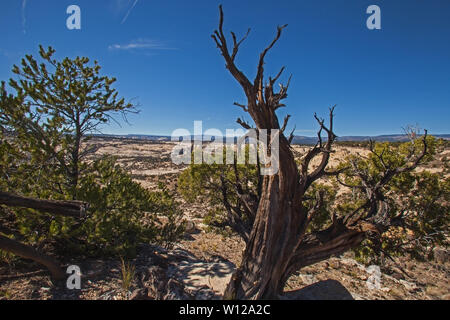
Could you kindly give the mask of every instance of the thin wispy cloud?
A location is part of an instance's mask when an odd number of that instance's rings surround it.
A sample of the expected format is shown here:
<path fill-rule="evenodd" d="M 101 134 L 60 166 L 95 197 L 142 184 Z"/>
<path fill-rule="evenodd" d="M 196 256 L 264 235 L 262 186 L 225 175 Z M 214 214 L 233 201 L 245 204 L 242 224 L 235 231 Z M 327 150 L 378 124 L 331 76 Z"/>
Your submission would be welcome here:
<path fill-rule="evenodd" d="M 134 0 L 133 4 L 132 5 L 128 10 L 126 14 L 122 20 L 121 23 L 122 24 L 127 20 L 129 15 L 130 15 L 131 12 L 134 8 L 138 2 L 140 0 Z"/>
<path fill-rule="evenodd" d="M 114 44 L 109 46 L 108 49 L 111 50 L 142 50 L 146 51 L 153 50 L 176 50 L 177 48 L 170 47 L 168 46 L 164 43 L 159 41 L 148 39 L 138 39 L 124 44 Z"/>
<path fill-rule="evenodd" d="M 27 0 L 22 0 L 22 8 L 21 12 L 22 20 L 22 25 L 23 33 L 26 34 L 26 10 Z"/>

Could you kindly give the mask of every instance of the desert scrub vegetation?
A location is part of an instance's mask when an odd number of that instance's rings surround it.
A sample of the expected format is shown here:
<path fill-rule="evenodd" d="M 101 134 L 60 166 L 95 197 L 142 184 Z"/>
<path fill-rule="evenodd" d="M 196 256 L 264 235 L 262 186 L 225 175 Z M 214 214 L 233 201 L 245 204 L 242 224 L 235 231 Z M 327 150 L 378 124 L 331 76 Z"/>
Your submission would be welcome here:
<path fill-rule="evenodd" d="M 125 116 L 130 112 L 137 112 L 133 105 L 118 97 L 118 93 L 112 86 L 116 80 L 99 74 L 101 69 L 96 60 L 92 65 L 87 57 L 58 60 L 54 59 L 55 49 L 39 47 L 40 63 L 28 54 L 21 62 L 21 67 L 14 65 L 13 72 L 18 79 L 10 79 L 8 84 L 14 93 L 7 91 L 6 83 L 2 82 L 0 89 L 0 191 L 7 195 L 15 194 L 36 199 L 52 199 L 71 204 L 88 203 L 87 212 L 80 211 L 80 216 L 64 216 L 24 207 L 15 208 L 0 207 L 1 235 L 6 243 L 11 243 L 8 239 L 25 243 L 34 247 L 51 244 L 60 255 L 117 255 L 128 257 L 135 255 L 138 243 L 159 243 L 169 246 L 182 233 L 181 212 L 172 195 L 164 188 L 151 192 L 134 182 L 129 174 L 118 166 L 114 158 L 104 157 L 87 161 L 96 148 L 85 143 L 100 126 L 114 119 L 115 115 Z M 3 251 L 8 251 L 8 246 L 4 245 Z"/>
<path fill-rule="evenodd" d="M 450 179 L 426 170 L 422 171 L 407 170 L 395 176 L 379 190 L 383 195 L 383 200 L 387 205 L 387 214 L 393 223 L 386 226 L 384 232 L 368 236 L 358 244 L 348 249 L 354 252 L 356 260 L 365 264 L 384 264 L 385 260 L 405 255 L 421 261 L 433 259 L 433 249 L 437 246 L 448 246 L 449 224 Z M 308 226 L 306 234 L 320 232 L 331 227 L 338 216 L 344 219 L 350 219 L 367 207 L 369 201 L 367 192 L 363 189 L 364 179 L 373 184 L 382 181 L 386 169 L 395 170 L 409 164 L 408 159 L 411 155 L 420 156 L 422 139 L 415 139 L 409 142 L 399 143 L 380 143 L 370 142 L 365 146 L 370 152 L 367 157 L 348 153 L 332 171 L 340 173 L 333 176 L 324 176 L 322 181 L 313 182 L 304 196 L 304 206 L 315 209 L 315 213 Z M 238 234 L 247 239 L 242 228 L 251 228 L 253 212 L 258 208 L 258 165 L 242 164 L 192 164 L 179 175 L 178 191 L 187 202 L 208 203 L 210 209 L 203 219 L 209 230 L 222 235 Z M 419 161 L 424 166 L 435 160 L 436 152 L 442 148 L 442 141 L 426 135 L 427 154 Z M 298 154 L 297 165 L 300 171 L 306 154 Z"/>
<path fill-rule="evenodd" d="M 204 223 L 209 226 L 210 230 L 225 232 L 230 221 L 238 220 L 244 224 L 250 224 L 250 212 L 248 206 L 253 206 L 258 205 L 252 195 L 256 194 L 260 188 L 258 174 L 258 166 L 254 164 L 249 164 L 249 147 L 245 146 L 244 153 L 246 163 L 237 165 L 236 160 L 233 165 L 212 163 L 192 164 L 185 170 L 180 175 L 178 179 L 178 191 L 187 202 L 207 202 L 210 207 L 208 213 L 204 218 Z M 235 190 L 237 182 L 242 182 L 238 193 L 229 192 Z M 227 148 L 223 148 L 223 163 L 226 163 Z M 240 196 L 249 197 L 246 207 Z M 238 211 L 239 215 L 234 214 Z"/>
<path fill-rule="evenodd" d="M 389 209 L 388 213 L 393 222 L 378 238 L 366 238 L 361 245 L 354 249 L 357 259 L 366 263 L 383 263 L 380 259 L 389 258 L 406 254 L 413 258 L 421 260 L 432 259 L 434 247 L 438 245 L 448 246 L 449 226 L 450 218 L 449 214 L 450 186 L 450 179 L 445 177 L 438 173 L 432 173 L 426 170 L 419 172 L 412 170 L 405 170 L 394 177 L 378 191 L 384 194 L 383 199 Z M 337 208 L 340 213 L 346 215 L 358 208 L 365 205 L 367 197 L 361 185 L 365 182 L 358 175 L 364 174 L 364 179 L 369 180 L 374 184 L 380 183 L 383 179 L 386 168 L 392 170 L 405 166 L 409 156 L 420 152 L 420 140 L 415 139 L 410 142 L 400 143 L 372 143 L 368 146 L 371 152 L 366 159 L 352 155 L 349 155 L 337 168 L 345 168 L 356 167 L 358 173 L 349 173 L 344 169 L 341 180 L 339 174 L 336 178 L 344 186 L 348 187 L 348 191 L 342 195 Z M 420 163 L 425 166 L 435 160 L 437 151 L 442 149 L 443 144 L 441 140 L 428 135 L 425 140 L 428 147 L 427 154 L 421 159 Z"/>
<path fill-rule="evenodd" d="M 367 237 L 359 246 L 352 249 L 358 261 L 368 264 L 373 263 L 382 263 L 381 259 L 408 254 L 415 259 L 424 260 L 433 258 L 433 248 L 437 245 L 447 246 L 448 237 L 450 189 L 450 179 L 425 170 L 421 172 L 406 171 L 398 175 L 382 188 L 390 207 L 389 214 L 398 220 L 376 241 Z M 237 220 L 249 224 L 250 206 L 257 207 L 258 181 L 257 165 L 241 164 L 192 164 L 180 174 L 178 182 L 178 191 L 187 202 L 208 202 L 210 209 L 203 219 L 209 230 L 228 236 Z M 397 168 L 405 165 L 407 157 L 411 152 L 419 153 L 421 141 L 415 140 L 411 142 L 397 143 L 382 143 L 368 142 L 365 147 L 373 151 L 367 158 L 349 153 L 333 170 L 340 171 L 339 176 L 322 178 L 329 183 L 314 182 L 305 195 L 304 204 L 309 207 L 314 207 L 316 200 L 320 198 L 320 204 L 308 227 L 307 232 L 317 232 L 330 226 L 334 215 L 349 216 L 357 209 L 366 205 L 367 196 L 361 186 L 362 180 L 350 170 L 352 163 L 362 172 L 366 172 L 373 183 L 380 181 L 385 166 Z M 435 160 L 436 150 L 442 149 L 442 140 L 427 135 L 428 155 L 420 162 L 424 165 Z M 304 160 L 304 155 L 299 154 L 300 158 L 296 161 L 299 168 Z M 339 187 L 344 191 L 338 195 Z M 407 220 L 400 224 L 401 219 Z M 239 229 L 234 233 L 240 234 Z M 248 145 L 246 150 L 248 159 Z"/>

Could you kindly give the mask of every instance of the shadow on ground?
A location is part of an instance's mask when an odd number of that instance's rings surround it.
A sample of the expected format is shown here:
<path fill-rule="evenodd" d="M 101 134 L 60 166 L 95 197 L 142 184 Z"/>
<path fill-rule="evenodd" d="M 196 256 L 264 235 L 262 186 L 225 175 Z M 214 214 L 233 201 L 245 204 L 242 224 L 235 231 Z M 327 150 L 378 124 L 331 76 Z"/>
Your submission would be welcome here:
<path fill-rule="evenodd" d="M 287 300 L 354 300 L 354 299 L 348 290 L 338 281 L 329 279 L 331 280 L 326 280 L 317 282 L 311 285 L 305 287 L 301 289 L 287 292 L 283 295 L 282 299 Z"/>

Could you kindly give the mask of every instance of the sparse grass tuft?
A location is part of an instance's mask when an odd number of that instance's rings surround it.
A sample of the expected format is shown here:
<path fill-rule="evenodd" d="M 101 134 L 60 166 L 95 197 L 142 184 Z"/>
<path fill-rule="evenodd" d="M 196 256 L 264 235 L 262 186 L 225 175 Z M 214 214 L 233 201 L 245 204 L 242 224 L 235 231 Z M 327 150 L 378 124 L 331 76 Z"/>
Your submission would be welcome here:
<path fill-rule="evenodd" d="M 129 261 L 125 262 L 125 261 L 122 257 L 121 260 L 121 265 L 122 285 L 122 289 L 127 293 L 130 289 L 135 277 L 135 266 Z"/>

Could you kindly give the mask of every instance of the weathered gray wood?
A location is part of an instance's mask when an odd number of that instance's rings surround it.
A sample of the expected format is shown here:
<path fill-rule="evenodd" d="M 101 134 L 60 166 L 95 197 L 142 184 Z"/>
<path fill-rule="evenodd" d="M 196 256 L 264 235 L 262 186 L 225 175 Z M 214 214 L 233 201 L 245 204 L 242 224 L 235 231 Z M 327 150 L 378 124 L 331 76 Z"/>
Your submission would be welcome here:
<path fill-rule="evenodd" d="M 75 217 L 81 217 L 85 214 L 88 207 L 87 203 L 79 201 L 69 201 L 47 200 L 31 198 L 0 191 L 0 204 L 6 205 L 12 207 L 21 207 L 30 208 L 49 213 L 59 215 Z M 23 244 L 15 240 L 0 235 L 0 249 L 14 254 L 27 259 L 30 259 L 47 267 L 52 275 L 53 279 L 58 280 L 63 279 L 65 275 L 59 264 L 59 262 L 29 246 Z"/>
<path fill-rule="evenodd" d="M 43 265 L 47 267 L 51 273 L 54 280 L 60 280 L 64 278 L 65 274 L 57 261 L 50 257 L 37 251 L 37 250 L 29 246 L 23 244 L 15 240 L 10 239 L 4 236 L 0 235 L 0 249 L 14 254 L 26 259 L 30 259 Z"/>
<path fill-rule="evenodd" d="M 50 200 L 37 199 L 33 198 L 25 197 L 18 195 L 6 192 L 0 191 L 0 203 L 12 207 L 21 207 L 30 208 L 49 213 L 59 215 L 77 217 L 81 217 L 85 214 L 88 207 L 87 203 L 80 201 L 72 201 Z"/>

